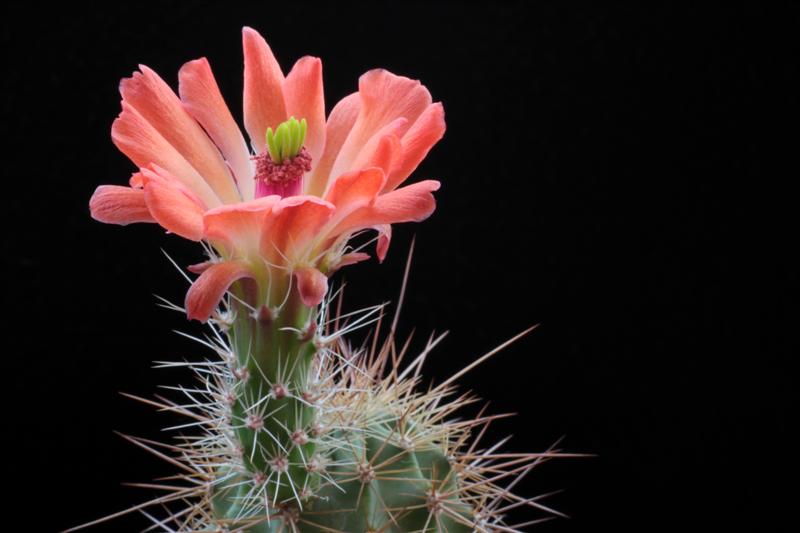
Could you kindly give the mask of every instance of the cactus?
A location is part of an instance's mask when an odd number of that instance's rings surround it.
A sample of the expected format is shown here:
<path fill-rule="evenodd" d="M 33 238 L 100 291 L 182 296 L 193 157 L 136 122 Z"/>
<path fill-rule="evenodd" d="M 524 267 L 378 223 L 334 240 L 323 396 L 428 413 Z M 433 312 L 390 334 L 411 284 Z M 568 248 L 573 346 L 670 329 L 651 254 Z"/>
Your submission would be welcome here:
<path fill-rule="evenodd" d="M 479 442 L 489 424 L 498 417 L 479 414 L 476 418 L 454 421 L 453 413 L 478 399 L 456 393 L 455 380 L 473 365 L 437 386 L 420 391 L 422 364 L 444 335 L 430 339 L 422 353 L 407 363 L 408 342 L 398 347 L 393 331 L 380 343 L 378 326 L 367 349 L 352 349 L 344 335 L 367 324 L 383 321 L 383 305 L 350 315 L 352 323 L 341 325 L 341 317 L 328 317 L 328 301 L 317 310 L 298 306 L 300 312 L 255 313 L 232 291 L 226 301 L 230 309 L 209 321 L 212 333 L 217 358 L 196 363 L 162 363 L 165 367 L 187 366 L 198 379 L 197 387 L 180 387 L 181 400 L 134 398 L 190 418 L 190 426 L 202 428 L 202 437 L 180 435 L 175 443 L 161 445 L 172 451 L 169 462 L 180 465 L 185 487 L 177 488 L 172 481 L 160 487 L 173 494 L 150 502 L 160 504 L 192 502 L 189 507 L 180 507 L 155 523 L 169 531 L 314 532 L 352 532 L 435 533 L 515 531 L 506 521 L 504 509 L 528 505 L 554 515 L 561 514 L 540 503 L 541 497 L 524 499 L 508 490 L 522 477 L 550 457 L 578 457 L 552 449 L 542 453 L 497 453 L 497 446 L 481 447 Z M 127 437 L 132 441 L 164 458 L 153 442 Z M 525 334 L 527 330 L 475 362 L 481 362 Z M 261 423 L 252 423 L 257 412 Z"/>
<path fill-rule="evenodd" d="M 391 223 L 421 221 L 434 211 L 435 180 L 400 186 L 444 132 L 443 110 L 420 83 L 379 69 L 362 75 L 357 92 L 341 101 L 325 122 L 319 59 L 303 57 L 285 79 L 262 36 L 245 27 L 245 121 L 255 154 L 251 155 L 221 98 L 206 60 L 191 61 L 182 67 L 180 99 L 147 67 L 120 83 L 124 107 L 111 132 L 116 144 L 140 167 L 127 186 L 99 186 L 89 203 L 93 218 L 107 223 L 156 222 L 171 233 L 202 243 L 208 260 L 188 268 L 198 275 L 187 294 L 184 306 L 167 305 L 209 326 L 212 336 L 198 340 L 217 354 L 204 362 L 161 363 L 163 367 L 187 366 L 199 381 L 195 387 L 177 387 L 178 398 L 135 399 L 187 417 L 174 442 L 164 443 L 125 437 L 180 469 L 168 482 L 146 485 L 165 494 L 130 511 L 156 506 L 170 509 L 163 519 L 145 513 L 155 528 L 179 532 L 406 533 L 515 532 L 525 524 L 511 525 L 508 512 L 525 505 L 558 516 L 537 498 L 516 497 L 511 489 L 536 466 L 553 457 L 575 456 L 553 449 L 537 454 L 498 453 L 499 444 L 485 447 L 480 443 L 495 415 L 455 420 L 455 412 L 478 399 L 456 391 L 456 379 L 498 351 L 493 350 L 440 384 L 422 390 L 421 366 L 442 337 L 431 338 L 423 352 L 408 361 L 409 342 L 396 343 L 397 315 L 386 337 L 381 338 L 384 306 L 342 314 L 341 296 L 328 292 L 328 279 L 340 268 L 369 257 L 348 243 L 354 235 L 377 229 L 377 257 L 383 261 L 391 239 Z M 375 325 L 368 348 L 353 348 L 347 339 L 354 330 Z"/>

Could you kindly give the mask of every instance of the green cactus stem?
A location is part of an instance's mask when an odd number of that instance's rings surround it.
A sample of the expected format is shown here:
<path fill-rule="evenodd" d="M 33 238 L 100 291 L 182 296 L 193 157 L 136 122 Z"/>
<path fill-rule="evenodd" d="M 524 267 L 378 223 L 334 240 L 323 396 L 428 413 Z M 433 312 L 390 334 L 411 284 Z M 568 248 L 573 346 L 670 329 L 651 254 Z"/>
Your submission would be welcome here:
<path fill-rule="evenodd" d="M 308 485 L 308 462 L 315 452 L 315 444 L 311 437 L 315 430 L 316 414 L 314 385 L 310 373 L 316 350 L 313 340 L 316 330 L 315 309 L 304 306 L 296 290 L 292 289 L 285 301 L 272 307 L 265 304 L 257 308 L 248 304 L 247 288 L 240 285 L 234 288 L 233 319 L 227 332 L 233 355 L 231 362 L 231 385 L 223 398 L 230 405 L 230 425 L 236 436 L 242 463 L 254 482 L 265 485 L 260 491 L 273 504 L 300 497 L 299 492 Z"/>

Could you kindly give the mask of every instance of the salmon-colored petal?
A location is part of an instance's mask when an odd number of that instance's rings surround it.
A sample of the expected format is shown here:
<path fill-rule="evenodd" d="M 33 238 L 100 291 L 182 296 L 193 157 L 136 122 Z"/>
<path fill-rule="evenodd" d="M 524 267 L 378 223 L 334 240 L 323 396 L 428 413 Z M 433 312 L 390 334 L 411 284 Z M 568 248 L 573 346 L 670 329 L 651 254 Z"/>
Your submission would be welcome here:
<path fill-rule="evenodd" d="M 355 203 L 359 206 L 366 205 L 371 202 L 380 191 L 385 179 L 382 169 L 377 167 L 353 171 L 340 175 L 333 183 L 326 195 L 325 200 L 333 204 L 339 209 L 346 208 L 350 203 Z"/>
<path fill-rule="evenodd" d="M 322 75 L 322 64 L 319 58 L 307 56 L 297 61 L 285 80 L 283 88 L 287 116 L 293 116 L 299 120 L 303 118 L 307 120 L 307 127 L 306 140 L 304 145 L 315 162 L 321 157 L 325 141 L 325 108 Z"/>
<path fill-rule="evenodd" d="M 279 65 L 267 43 L 259 33 L 251 28 L 245 27 L 243 31 L 244 71 L 244 122 L 252 145 L 257 153 L 262 151 L 266 144 L 266 131 L 268 127 L 275 129 L 278 124 L 288 119 L 283 93 L 284 76 Z"/>
<path fill-rule="evenodd" d="M 338 155 L 334 168 L 341 169 L 349 169 L 361 150 L 375 133 L 388 124 L 401 117 L 408 119 L 404 130 L 397 132 L 401 137 L 410 125 L 414 123 L 423 112 L 431 103 L 430 93 L 419 81 L 396 75 L 382 69 L 376 69 L 363 74 L 359 80 L 359 93 L 361 105 L 358 117 Z"/>
<path fill-rule="evenodd" d="M 234 250 L 239 250 L 245 253 L 251 251 L 258 253 L 261 231 L 266 221 L 272 214 L 273 207 L 281 198 L 276 195 L 272 195 L 245 202 L 222 206 L 206 212 L 203 217 L 204 229 L 204 235 L 206 239 L 224 244 L 230 252 Z"/>
<path fill-rule="evenodd" d="M 207 321 L 232 283 L 240 279 L 253 276 L 249 266 L 246 262 L 235 260 L 218 263 L 205 269 L 192 285 L 186 295 L 185 306 L 188 318 L 203 322 Z"/>
<path fill-rule="evenodd" d="M 324 150 L 320 160 L 313 163 L 312 174 L 306 179 L 305 190 L 306 194 L 317 196 L 323 196 L 327 186 L 331 170 L 341 148 L 353 126 L 358 116 L 361 103 L 359 93 L 352 93 L 338 102 L 331 112 L 326 125 L 326 132 Z"/>
<path fill-rule="evenodd" d="M 167 175 L 163 169 L 152 170 L 143 169 L 142 173 L 144 180 L 144 196 L 147 207 L 155 220 L 163 227 L 171 232 L 193 241 L 200 241 L 203 236 L 203 216 L 204 208 L 192 194 L 182 186 L 176 178 Z"/>
<path fill-rule="evenodd" d="M 307 255 L 311 250 L 311 243 L 320 236 L 320 232 L 335 212 L 335 206 L 328 202 L 316 197 L 308 196 L 295 196 L 284 198 L 273 207 L 274 216 L 270 218 L 269 223 L 264 226 L 261 238 L 261 253 L 277 262 L 298 262 L 308 259 Z"/>
<path fill-rule="evenodd" d="M 369 158 L 364 161 L 363 165 L 356 165 L 356 168 L 378 167 L 383 169 L 385 175 L 389 175 L 395 167 L 399 164 L 402 153 L 402 145 L 400 139 L 395 134 L 390 134 L 382 137 Z"/>
<path fill-rule="evenodd" d="M 107 185 L 101 185 L 94 192 L 89 202 L 91 217 L 100 222 L 123 225 L 138 222 L 155 222 L 145 202 L 144 191 L 123 186 Z"/>
<path fill-rule="evenodd" d="M 115 145 L 139 167 L 144 167 L 154 164 L 165 169 L 171 174 L 176 177 L 209 207 L 214 207 L 221 203 L 219 198 L 209 185 L 174 147 L 135 109 L 127 103 L 122 102 L 122 111 L 112 126 L 112 139 Z"/>
<path fill-rule="evenodd" d="M 384 186 L 385 180 L 384 172 L 379 168 L 372 168 L 350 172 L 337 177 L 326 195 L 325 200 L 336 206 L 336 218 L 340 220 L 357 209 L 371 204 Z"/>
<path fill-rule="evenodd" d="M 309 307 L 313 307 L 321 303 L 328 289 L 327 276 L 315 268 L 311 267 L 304 267 L 294 271 L 295 278 L 297 281 L 299 293 L 304 304 Z"/>
<path fill-rule="evenodd" d="M 333 178 L 344 172 L 372 166 L 380 166 L 388 176 L 391 171 L 393 165 L 400 162 L 402 151 L 402 144 L 399 137 L 407 130 L 408 119 L 400 117 L 379 129 L 360 150 L 355 158 L 349 162 L 339 158 L 331 171 Z M 344 162 L 349 165 L 345 169 Z"/>
<path fill-rule="evenodd" d="M 372 205 L 357 210 L 341 222 L 337 226 L 330 234 L 332 237 L 365 228 L 372 228 L 380 225 L 414 221 L 419 222 L 430 216 L 435 209 L 435 200 L 432 193 L 440 188 L 440 182 L 433 180 L 425 180 L 396 190 L 386 194 L 379 195 Z"/>
<path fill-rule="evenodd" d="M 222 96 L 207 59 L 201 58 L 184 64 L 179 71 L 179 94 L 184 107 L 195 120 L 202 126 L 221 152 L 223 157 L 232 170 L 239 190 L 243 199 L 253 198 L 254 183 L 253 178 L 253 169 L 249 150 L 242 134 Z"/>
<path fill-rule="evenodd" d="M 444 112 L 442 104 L 438 102 L 430 105 L 414 123 L 401 139 L 402 149 L 402 156 L 397 166 L 390 172 L 384 191 L 390 191 L 396 189 L 416 168 L 425 157 L 433 146 L 443 137 L 445 130 Z"/>
<path fill-rule="evenodd" d="M 131 78 L 123 79 L 120 84 L 120 91 L 124 101 L 137 110 L 144 119 L 195 168 L 221 199 L 226 202 L 238 201 L 239 196 L 231 176 L 219 151 L 200 126 L 188 113 L 175 93 L 156 73 L 144 65 L 140 65 L 141 72 L 134 72 Z"/>
<path fill-rule="evenodd" d="M 364 140 L 372 135 L 377 129 L 399 117 L 405 117 L 411 125 L 431 103 L 431 97 L 429 92 L 419 81 L 396 75 L 384 69 L 374 69 L 363 74 L 359 80 L 359 92 L 362 102 L 361 113 L 354 127 L 353 141 L 359 136 Z"/>

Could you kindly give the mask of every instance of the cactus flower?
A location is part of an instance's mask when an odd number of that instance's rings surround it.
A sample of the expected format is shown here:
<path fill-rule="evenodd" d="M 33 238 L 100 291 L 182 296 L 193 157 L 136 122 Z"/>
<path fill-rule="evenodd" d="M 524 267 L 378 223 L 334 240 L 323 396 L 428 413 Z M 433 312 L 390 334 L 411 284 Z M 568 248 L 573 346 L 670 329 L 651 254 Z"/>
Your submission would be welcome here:
<path fill-rule="evenodd" d="M 186 311 L 190 318 L 206 321 L 230 286 L 237 280 L 252 279 L 257 301 L 274 306 L 295 283 L 305 306 L 316 306 L 327 292 L 327 277 L 338 268 L 369 257 L 347 245 L 351 236 L 364 230 L 377 230 L 376 256 L 383 261 L 391 238 L 391 223 L 425 220 L 436 207 L 432 194 L 440 185 L 432 180 L 402 185 L 445 131 L 443 108 L 421 83 L 377 68 L 360 76 L 358 90 L 335 104 L 326 121 L 321 59 L 303 56 L 285 76 L 265 40 L 254 29 L 244 28 L 244 123 L 249 146 L 222 97 L 206 58 L 186 62 L 179 71 L 179 90 L 177 96 L 155 72 L 145 66 L 120 83 L 122 111 L 112 126 L 113 143 L 140 169 L 131 177 L 129 186 L 101 185 L 90 199 L 91 214 L 98 221 L 123 225 L 136 222 L 154 222 L 185 239 L 208 242 L 215 252 L 208 262 L 190 268 L 200 275 L 187 294 Z"/>
<path fill-rule="evenodd" d="M 456 380 L 530 329 L 471 363 L 440 384 L 425 386 L 420 371 L 430 351 L 445 337 L 432 337 L 419 355 L 409 356 L 410 341 L 396 341 L 397 314 L 383 336 L 384 305 L 343 313 L 341 291 L 328 295 L 328 278 L 336 269 L 368 257 L 350 238 L 367 230 L 377 231 L 377 257 L 385 258 L 393 223 L 422 220 L 432 213 L 438 181 L 404 182 L 444 133 L 443 109 L 420 83 L 382 70 L 371 70 L 360 77 L 358 91 L 338 102 L 326 118 L 319 58 L 304 57 L 284 76 L 264 39 L 252 29 L 244 28 L 244 124 L 249 144 L 225 105 L 206 59 L 191 61 L 180 69 L 178 95 L 154 72 L 145 66 L 121 83 L 122 111 L 112 128 L 112 140 L 138 167 L 128 186 L 99 186 L 89 203 L 93 218 L 110 223 L 152 222 L 186 239 L 202 242 L 209 260 L 188 268 L 199 275 L 188 292 L 184 307 L 166 305 L 206 324 L 211 336 L 196 339 L 215 357 L 157 364 L 162 368 L 189 368 L 196 385 L 169 387 L 180 399 L 159 395 L 154 401 L 127 395 L 190 420 L 165 429 L 178 433 L 166 443 L 124 436 L 127 440 L 180 468 L 176 474 L 141 486 L 160 491 L 154 499 L 69 530 L 74 531 L 129 513 L 140 512 L 153 524 L 146 530 L 260 533 L 493 533 L 517 531 L 541 519 L 514 524 L 511 511 L 525 506 L 552 515 L 561 514 L 540 502 L 547 494 L 524 498 L 511 490 L 540 463 L 555 457 L 581 456 L 552 448 L 543 453 L 510 453 L 482 442 L 490 422 L 505 415 L 452 418 L 459 409 L 477 400 L 470 394 L 457 394 Z M 363 327 L 375 328 L 359 348 L 351 344 L 348 333 Z M 143 511 L 149 507 L 160 509 L 165 518 Z M 405 291 L 409 261 L 399 299 Z"/>

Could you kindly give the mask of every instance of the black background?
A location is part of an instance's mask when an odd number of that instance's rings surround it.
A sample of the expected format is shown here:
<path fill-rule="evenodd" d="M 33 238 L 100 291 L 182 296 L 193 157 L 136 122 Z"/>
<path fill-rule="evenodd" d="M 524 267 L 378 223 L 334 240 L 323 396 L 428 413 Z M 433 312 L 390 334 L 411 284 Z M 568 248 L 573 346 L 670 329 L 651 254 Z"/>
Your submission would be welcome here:
<path fill-rule="evenodd" d="M 360 73 L 378 66 L 421 80 L 445 106 L 448 132 L 414 176 L 442 180 L 436 214 L 421 225 L 398 226 L 386 264 L 371 262 L 346 269 L 350 308 L 395 298 L 411 237 L 418 236 L 401 331 L 451 331 L 426 374 L 438 382 L 481 354 L 535 322 L 539 329 L 462 380 L 463 386 L 490 400 L 492 411 L 520 413 L 494 428 L 494 439 L 514 433 L 509 449 L 540 451 L 564 434 L 564 450 L 597 454 L 597 458 L 550 461 L 519 487 L 527 495 L 565 488 L 547 501 L 572 517 L 548 522 L 541 531 L 649 531 L 669 527 L 773 531 L 790 527 L 789 442 L 790 356 L 795 349 L 796 266 L 788 260 L 797 243 L 792 182 L 796 180 L 798 10 L 787 6 L 608 3 L 419 4 L 190 3 L 148 5 L 7 5 L 2 8 L 3 65 L 0 129 L 3 135 L 4 293 L 5 433 L 4 488 L 12 497 L 0 521 L 31 531 L 57 531 L 146 499 L 148 492 L 119 485 L 169 474 L 171 469 L 113 435 L 112 430 L 153 437 L 168 420 L 116 394 L 120 390 L 147 396 L 184 376 L 150 368 L 152 360 L 206 355 L 171 329 L 202 330 L 154 304 L 153 292 L 179 302 L 187 286 L 158 249 L 163 248 L 183 266 L 199 259 L 199 249 L 150 225 L 113 228 L 90 220 L 86 203 L 97 184 L 124 184 L 134 167 L 110 142 L 110 126 L 119 110 L 117 84 L 143 62 L 174 85 L 182 62 L 207 55 L 231 110 L 241 118 L 241 26 L 250 24 L 265 36 L 286 71 L 303 54 L 323 58 L 327 106 L 354 90 Z M 139 531 L 145 522 L 135 514 L 96 531 Z"/>

